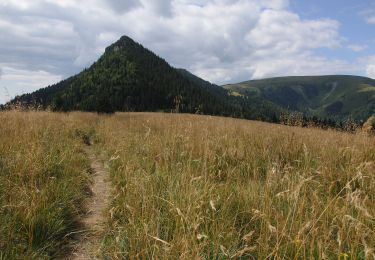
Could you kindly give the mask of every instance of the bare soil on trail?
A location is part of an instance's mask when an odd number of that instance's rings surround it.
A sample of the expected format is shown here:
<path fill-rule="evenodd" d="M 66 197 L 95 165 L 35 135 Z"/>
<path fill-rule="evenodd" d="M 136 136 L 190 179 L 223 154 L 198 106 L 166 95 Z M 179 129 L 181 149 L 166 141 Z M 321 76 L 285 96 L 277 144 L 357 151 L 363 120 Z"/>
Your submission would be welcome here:
<path fill-rule="evenodd" d="M 105 217 L 104 211 L 108 208 L 110 193 L 109 172 L 104 166 L 103 162 L 99 159 L 91 147 L 87 145 L 86 152 L 91 162 L 91 170 L 93 174 L 93 183 L 91 187 L 91 197 L 87 199 L 87 203 L 86 206 L 87 212 L 83 219 L 82 218 L 83 230 L 79 236 L 77 244 L 72 254 L 68 259 L 74 260 L 93 259 L 98 259 L 97 255 L 99 248 L 99 236 L 104 227 Z"/>

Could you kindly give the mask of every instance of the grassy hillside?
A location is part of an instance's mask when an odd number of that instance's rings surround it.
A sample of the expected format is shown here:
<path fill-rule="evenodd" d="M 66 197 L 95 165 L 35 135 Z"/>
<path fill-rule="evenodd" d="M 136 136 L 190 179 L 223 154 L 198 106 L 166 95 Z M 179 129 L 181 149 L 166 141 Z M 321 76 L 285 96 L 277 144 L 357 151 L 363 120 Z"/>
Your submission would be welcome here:
<path fill-rule="evenodd" d="M 69 114 L 0 112 L 1 125 L 0 158 L 0 258 L 50 258 L 62 252 L 61 244 L 67 245 L 70 232 L 80 231 L 78 224 L 85 188 L 91 178 L 87 173 L 88 162 L 83 147 L 82 137 L 92 136 L 93 149 L 106 158 L 105 164 L 110 168 L 113 189 L 111 201 L 106 212 L 107 222 L 102 234 L 99 256 L 105 259 L 130 259 L 139 258 L 171 259 L 282 258 L 328 258 L 371 259 L 375 252 L 375 138 L 360 133 L 352 134 L 314 129 L 298 128 L 227 118 L 190 115 L 147 113 L 118 113 L 109 117 L 86 113 L 73 113 Z"/>
<path fill-rule="evenodd" d="M 103 239 L 102 256 L 115 259 L 139 257 L 144 258 L 224 259 L 229 257 L 258 258 L 337 258 L 347 256 L 353 259 L 360 259 L 370 255 L 375 245 L 374 235 L 375 225 L 375 179 L 373 173 L 375 169 L 375 139 L 366 136 L 311 129 L 292 128 L 264 123 L 202 116 L 151 114 L 119 114 L 104 121 L 96 131 L 101 138 L 98 149 L 107 151 L 114 187 L 113 200 L 108 216 L 108 226 Z"/>
<path fill-rule="evenodd" d="M 244 96 L 258 97 L 269 101 L 284 108 L 303 112 L 308 115 L 314 115 L 319 117 L 342 118 L 352 116 L 358 120 L 366 120 L 375 110 L 375 80 L 363 77 L 353 76 L 317 76 L 295 77 L 284 77 L 250 81 L 224 86 L 226 89 Z"/>

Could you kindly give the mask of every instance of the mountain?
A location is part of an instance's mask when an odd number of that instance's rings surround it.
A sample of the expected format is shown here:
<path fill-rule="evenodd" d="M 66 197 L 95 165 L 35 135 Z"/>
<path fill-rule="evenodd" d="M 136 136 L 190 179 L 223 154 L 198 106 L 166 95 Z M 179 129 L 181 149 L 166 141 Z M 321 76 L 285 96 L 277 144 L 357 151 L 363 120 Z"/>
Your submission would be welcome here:
<path fill-rule="evenodd" d="M 228 91 L 216 85 L 212 84 L 197 77 L 185 70 L 172 68 L 167 62 L 128 37 L 123 36 L 120 40 L 108 47 L 103 55 L 91 67 L 72 77 L 53 85 L 28 94 L 16 97 L 11 103 L 31 104 L 51 108 L 56 111 L 68 111 L 75 110 L 104 112 L 121 111 L 170 111 L 177 108 L 182 112 L 194 113 L 198 112 L 206 114 L 230 116 L 241 116 L 242 108 L 233 98 L 229 98 Z"/>
<path fill-rule="evenodd" d="M 117 42 L 106 48 L 105 52 L 92 66 L 78 74 L 51 86 L 17 97 L 4 107 L 16 105 L 48 108 L 57 111 L 71 111 L 75 110 L 103 112 L 126 111 L 170 111 L 175 110 L 186 113 L 197 113 L 237 117 L 275 122 L 279 122 L 280 115 L 288 111 L 296 111 L 303 112 L 306 117 L 330 118 L 338 122 L 350 116 L 357 120 L 364 120 L 370 117 L 375 110 L 375 81 L 369 78 L 350 76 L 283 77 L 259 80 L 254 80 L 220 87 L 198 77 L 186 70 L 173 68 L 166 61 L 127 36 L 123 36 Z"/>
<path fill-rule="evenodd" d="M 235 84 L 223 86 L 233 94 L 247 97 L 256 98 L 268 101 L 279 107 L 290 110 L 302 112 L 308 116 L 315 116 L 321 118 L 331 118 L 337 120 L 341 120 L 350 117 L 356 120 L 365 120 L 371 116 L 375 110 L 375 80 L 366 77 L 339 75 L 333 75 L 329 76 L 309 76 L 281 77 L 258 80 L 253 80 Z"/>

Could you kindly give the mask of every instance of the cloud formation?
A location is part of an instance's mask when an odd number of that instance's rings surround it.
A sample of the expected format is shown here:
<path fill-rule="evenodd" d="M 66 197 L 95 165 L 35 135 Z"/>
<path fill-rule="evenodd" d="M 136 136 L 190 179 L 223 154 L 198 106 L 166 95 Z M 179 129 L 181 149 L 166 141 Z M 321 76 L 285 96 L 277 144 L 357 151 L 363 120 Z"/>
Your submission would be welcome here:
<path fill-rule="evenodd" d="M 363 11 L 363 15 L 365 15 L 366 21 L 370 24 L 375 24 L 375 10 L 368 10 L 364 12 Z"/>
<path fill-rule="evenodd" d="M 372 57 L 369 57 L 367 61 L 367 65 L 366 70 L 368 77 L 370 77 L 374 79 L 375 79 L 375 56 L 370 56 Z"/>
<path fill-rule="evenodd" d="M 367 75 L 370 77 L 375 79 L 375 64 L 370 64 L 369 66 L 368 64 L 367 71 Z"/>
<path fill-rule="evenodd" d="M 106 47 L 123 35 L 128 35 L 163 57 L 174 66 L 186 68 L 206 79 L 219 84 L 264 77 L 286 75 L 348 73 L 354 73 L 352 64 L 344 60 L 335 60 L 316 54 L 315 50 L 341 48 L 340 22 L 330 19 L 303 19 L 297 14 L 289 10 L 289 0 L 126 0 L 89 0 L 85 1 L 71 0 L 0 0 L 0 66 L 4 68 L 4 75 L 13 93 L 29 92 L 75 73 L 88 66 L 100 56 Z M 0 80 L 0 87 L 6 83 Z M 22 80 L 20 73 L 25 73 Z"/>
<path fill-rule="evenodd" d="M 61 76 L 55 75 L 45 71 L 31 71 L 19 69 L 16 69 L 8 67 L 5 67 L 1 69 L 3 71 L 2 76 L 0 79 L 0 104 L 8 102 L 13 97 L 17 95 L 25 92 L 37 90 L 41 87 L 41 82 L 44 84 L 43 87 L 53 84 L 63 79 Z"/>
<path fill-rule="evenodd" d="M 349 43 L 348 48 L 351 50 L 355 52 L 360 52 L 367 49 L 368 47 L 368 45 L 354 44 L 350 44 Z"/>
<path fill-rule="evenodd" d="M 139 0 L 125 0 L 127 1 L 119 0 L 108 0 L 108 3 L 111 8 L 117 13 L 123 14 L 130 10 L 141 6 L 141 4 Z"/>

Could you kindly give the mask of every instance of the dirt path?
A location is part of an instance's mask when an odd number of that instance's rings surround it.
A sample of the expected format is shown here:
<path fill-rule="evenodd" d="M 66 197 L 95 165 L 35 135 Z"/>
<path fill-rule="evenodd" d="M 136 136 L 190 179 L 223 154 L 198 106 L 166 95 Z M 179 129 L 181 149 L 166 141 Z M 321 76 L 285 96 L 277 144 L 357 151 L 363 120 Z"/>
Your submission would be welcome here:
<path fill-rule="evenodd" d="M 105 219 L 104 211 L 107 209 L 109 203 L 110 191 L 110 184 L 108 180 L 109 176 L 108 170 L 105 169 L 103 164 L 96 155 L 91 147 L 87 145 L 86 152 L 91 162 L 91 169 L 94 176 L 93 180 L 94 182 L 91 187 L 92 195 L 88 200 L 86 206 L 88 211 L 87 214 L 82 221 L 84 226 L 83 233 L 80 235 L 78 243 L 72 255 L 69 259 L 75 260 L 90 259 L 97 259 L 96 254 L 99 247 L 99 238 L 98 236 L 102 230 Z"/>

